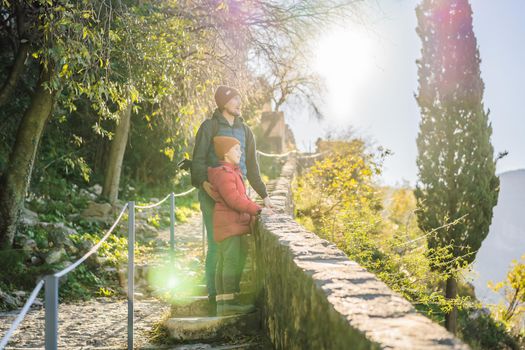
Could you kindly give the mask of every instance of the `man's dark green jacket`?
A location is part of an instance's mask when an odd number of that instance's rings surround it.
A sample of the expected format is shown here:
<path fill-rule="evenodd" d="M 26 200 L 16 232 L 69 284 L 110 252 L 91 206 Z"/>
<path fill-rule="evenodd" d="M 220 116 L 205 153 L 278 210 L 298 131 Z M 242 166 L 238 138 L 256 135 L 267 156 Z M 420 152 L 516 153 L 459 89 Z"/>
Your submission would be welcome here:
<path fill-rule="evenodd" d="M 213 137 L 218 135 L 235 137 L 241 142 L 242 154 L 240 167 L 243 174 L 248 180 L 253 189 L 263 198 L 267 197 L 267 192 L 266 187 L 260 176 L 259 167 L 256 154 L 256 142 L 252 131 L 244 122 L 243 117 L 236 117 L 232 126 L 217 108 L 213 114 L 212 118 L 206 119 L 201 125 L 197 133 L 194 147 L 191 174 L 193 187 L 201 188 L 203 182 L 208 180 L 207 175 L 207 171 L 208 167 L 214 167 L 218 165 L 218 160 L 215 154 L 213 143 Z"/>

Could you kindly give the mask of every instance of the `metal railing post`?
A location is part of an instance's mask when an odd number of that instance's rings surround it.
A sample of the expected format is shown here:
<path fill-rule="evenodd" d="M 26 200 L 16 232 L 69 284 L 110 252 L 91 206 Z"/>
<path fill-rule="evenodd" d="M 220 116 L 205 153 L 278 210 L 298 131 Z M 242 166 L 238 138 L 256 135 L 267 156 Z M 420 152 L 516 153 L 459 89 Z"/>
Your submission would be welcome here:
<path fill-rule="evenodd" d="M 175 197 L 173 192 L 172 192 L 170 197 L 170 255 L 173 260 L 174 251 L 175 239 Z"/>
<path fill-rule="evenodd" d="M 45 283 L 45 349 L 50 350 L 56 350 L 58 342 L 58 284 L 59 278 L 54 275 L 49 275 L 44 277 Z"/>
<path fill-rule="evenodd" d="M 134 257 L 135 229 L 135 201 L 130 201 L 128 207 L 128 350 L 133 350 L 134 341 L 133 343 L 134 334 L 133 330 L 134 326 Z"/>

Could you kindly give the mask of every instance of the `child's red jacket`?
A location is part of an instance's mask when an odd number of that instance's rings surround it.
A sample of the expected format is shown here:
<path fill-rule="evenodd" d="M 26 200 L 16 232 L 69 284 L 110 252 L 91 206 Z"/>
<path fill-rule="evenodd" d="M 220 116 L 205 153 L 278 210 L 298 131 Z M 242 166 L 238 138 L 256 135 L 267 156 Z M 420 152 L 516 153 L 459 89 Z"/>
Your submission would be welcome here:
<path fill-rule="evenodd" d="M 229 163 L 221 161 L 218 167 L 208 167 L 208 179 L 216 191 L 216 202 L 213 215 L 214 239 L 217 243 L 227 238 L 248 233 L 251 219 L 261 210 L 261 206 L 250 200 L 246 194 L 246 190 L 239 167 Z"/>

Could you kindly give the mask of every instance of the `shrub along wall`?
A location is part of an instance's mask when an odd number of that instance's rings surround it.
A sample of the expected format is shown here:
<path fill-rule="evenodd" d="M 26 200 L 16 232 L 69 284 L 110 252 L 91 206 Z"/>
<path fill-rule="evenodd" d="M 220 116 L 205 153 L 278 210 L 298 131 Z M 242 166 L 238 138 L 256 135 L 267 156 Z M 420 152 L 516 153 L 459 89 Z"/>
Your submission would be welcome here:
<path fill-rule="evenodd" d="M 263 319 L 266 330 L 276 349 L 469 349 L 464 344 L 445 329 L 417 312 L 409 302 L 355 262 L 348 260 L 345 254 L 331 243 L 306 230 L 292 219 L 293 207 L 290 184 L 295 172 L 296 159 L 290 158 L 283 167 L 281 177 L 269 184 L 268 190 L 279 213 L 259 220 L 255 233 L 257 249 L 257 281 L 260 292 L 259 299 L 263 312 Z"/>

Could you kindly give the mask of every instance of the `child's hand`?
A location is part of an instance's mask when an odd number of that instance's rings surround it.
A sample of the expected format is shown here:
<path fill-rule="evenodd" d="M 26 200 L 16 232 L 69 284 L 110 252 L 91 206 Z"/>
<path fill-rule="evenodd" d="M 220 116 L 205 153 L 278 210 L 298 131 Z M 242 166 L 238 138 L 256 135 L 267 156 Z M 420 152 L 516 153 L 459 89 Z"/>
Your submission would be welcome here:
<path fill-rule="evenodd" d="M 261 213 L 261 214 L 268 215 L 272 215 L 274 214 L 273 210 L 267 207 L 263 207 Z"/>

